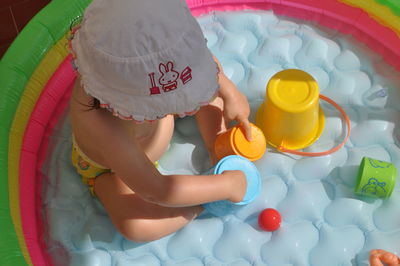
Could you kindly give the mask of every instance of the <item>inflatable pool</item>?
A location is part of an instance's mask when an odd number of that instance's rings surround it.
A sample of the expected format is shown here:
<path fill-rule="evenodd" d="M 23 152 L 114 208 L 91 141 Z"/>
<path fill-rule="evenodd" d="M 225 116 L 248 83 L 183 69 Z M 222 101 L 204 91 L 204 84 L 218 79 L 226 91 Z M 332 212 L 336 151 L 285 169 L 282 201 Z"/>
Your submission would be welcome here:
<path fill-rule="evenodd" d="M 210 48 L 220 59 L 227 74 L 247 96 L 252 106 L 252 119 L 265 94 L 265 84 L 274 73 L 284 68 L 299 68 L 312 74 L 318 82 L 322 93 L 334 99 L 345 108 L 351 118 L 353 134 L 345 148 L 329 156 L 308 158 L 286 156 L 271 149 L 256 164 L 263 176 L 263 188 L 262 197 L 234 214 L 218 218 L 206 213 L 175 234 L 154 242 L 139 245 L 125 240 L 114 230 L 98 202 L 92 200 L 71 169 L 68 161 L 70 140 L 68 120 L 65 115 L 71 88 L 76 76 L 71 68 L 67 45 L 70 26 L 82 13 L 89 1 L 68 1 L 54 0 L 34 18 L 18 37 L 0 62 L 0 114 L 1 128 L 0 167 L 1 171 L 0 196 L 0 248 L 2 265 L 207 265 L 337 265 L 366 264 L 367 252 L 373 248 L 381 248 L 400 253 L 399 189 L 396 185 L 392 198 L 385 200 L 374 200 L 357 197 L 353 192 L 355 170 L 362 156 L 376 157 L 400 165 L 399 95 L 400 47 L 399 5 L 394 1 L 329 0 L 322 2 L 311 0 L 188 1 L 194 15 L 198 17 Z M 197 133 L 192 131 L 193 119 L 186 118 L 178 122 L 171 148 L 160 162 L 160 171 L 198 173 L 208 167 L 205 151 L 201 147 Z M 325 133 L 310 150 L 314 151 L 331 147 L 340 140 L 344 129 L 338 113 L 324 105 L 327 118 Z M 260 231 L 256 223 L 257 214 L 266 207 L 276 208 L 281 212 L 283 221 L 281 228 L 273 233 Z M 351 34 L 359 43 L 352 42 L 347 34 Z M 184 156 L 187 160 L 176 161 L 176 156 Z M 89 220 L 94 226 L 88 226 Z"/>

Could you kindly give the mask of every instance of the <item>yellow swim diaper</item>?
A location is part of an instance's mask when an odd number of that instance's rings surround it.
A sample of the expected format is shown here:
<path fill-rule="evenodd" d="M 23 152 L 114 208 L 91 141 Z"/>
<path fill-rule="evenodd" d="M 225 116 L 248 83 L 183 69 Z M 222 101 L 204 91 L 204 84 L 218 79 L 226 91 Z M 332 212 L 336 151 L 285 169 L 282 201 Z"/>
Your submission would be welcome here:
<path fill-rule="evenodd" d="M 77 172 L 81 175 L 83 183 L 87 185 L 89 189 L 92 196 L 95 196 L 94 189 L 95 178 L 99 176 L 104 173 L 112 172 L 111 170 L 91 160 L 88 156 L 83 153 L 77 144 L 73 136 L 72 154 L 71 154 L 73 166 L 77 169 Z M 154 164 L 155 167 L 158 168 L 158 160 Z"/>
<path fill-rule="evenodd" d="M 83 183 L 87 185 L 92 195 L 95 196 L 94 191 L 94 186 L 95 178 L 104 173 L 111 172 L 111 169 L 107 169 L 106 167 L 102 166 L 97 163 L 93 161 L 87 156 L 83 153 L 77 145 L 73 138 L 72 153 L 72 162 L 73 166 L 77 169 L 77 172 L 81 175 Z"/>

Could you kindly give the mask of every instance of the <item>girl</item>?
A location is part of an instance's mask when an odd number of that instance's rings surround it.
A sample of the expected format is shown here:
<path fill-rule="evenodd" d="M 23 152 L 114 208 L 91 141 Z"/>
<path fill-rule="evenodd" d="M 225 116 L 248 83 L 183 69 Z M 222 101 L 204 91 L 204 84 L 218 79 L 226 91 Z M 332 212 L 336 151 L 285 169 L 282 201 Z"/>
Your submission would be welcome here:
<path fill-rule="evenodd" d="M 250 109 L 246 98 L 223 73 L 220 65 L 208 50 L 200 28 L 183 0 L 94 0 L 86 10 L 80 27 L 74 34 L 70 44 L 75 57 L 74 63 L 79 75 L 73 91 L 70 109 L 73 137 L 72 162 L 93 194 L 97 196 L 104 206 L 114 224 L 125 237 L 136 242 L 155 240 L 180 229 L 202 212 L 201 204 L 218 200 L 241 201 L 246 193 L 246 176 L 240 171 L 226 171 L 219 175 L 161 175 L 154 165 L 167 148 L 174 130 L 174 116 L 196 115 L 196 121 L 212 162 L 215 163 L 213 147 L 216 135 L 226 130 L 227 123 L 233 119 L 240 123 L 249 141 L 251 136 L 248 118 Z"/>

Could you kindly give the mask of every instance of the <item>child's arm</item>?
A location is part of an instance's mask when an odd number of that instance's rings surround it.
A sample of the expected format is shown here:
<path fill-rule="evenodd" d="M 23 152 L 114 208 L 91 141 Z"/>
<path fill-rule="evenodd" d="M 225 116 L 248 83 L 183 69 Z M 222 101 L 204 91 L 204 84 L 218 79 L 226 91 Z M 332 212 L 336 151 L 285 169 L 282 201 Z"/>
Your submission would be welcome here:
<path fill-rule="evenodd" d="M 220 71 L 219 74 L 219 81 L 220 89 L 219 91 L 220 95 L 224 101 L 224 117 L 229 121 L 236 120 L 242 125 L 245 132 L 245 135 L 248 140 L 251 140 L 251 129 L 250 124 L 248 118 L 250 113 L 250 109 L 249 104 L 245 95 L 239 91 L 233 82 L 223 73 L 221 65 L 218 60 L 214 55 L 214 60 L 217 64 Z"/>
<path fill-rule="evenodd" d="M 391 266 L 396 266 L 400 265 L 400 260 L 395 254 L 379 249 L 375 249 L 377 250 L 372 250 L 370 253 L 370 265 L 373 266 L 382 266 L 386 265 Z"/>
<path fill-rule="evenodd" d="M 234 202 L 238 202 L 242 200 L 246 192 L 246 179 L 244 175 L 241 171 L 227 171 L 219 175 L 162 175 L 154 166 L 135 139 L 131 137 L 130 131 L 118 130 L 109 125 L 106 127 L 97 127 L 97 134 L 98 139 L 97 143 L 102 143 L 103 156 L 107 164 L 123 182 L 145 200 L 159 205 L 175 207 L 182 206 L 191 206 L 219 200 L 229 200 Z"/>

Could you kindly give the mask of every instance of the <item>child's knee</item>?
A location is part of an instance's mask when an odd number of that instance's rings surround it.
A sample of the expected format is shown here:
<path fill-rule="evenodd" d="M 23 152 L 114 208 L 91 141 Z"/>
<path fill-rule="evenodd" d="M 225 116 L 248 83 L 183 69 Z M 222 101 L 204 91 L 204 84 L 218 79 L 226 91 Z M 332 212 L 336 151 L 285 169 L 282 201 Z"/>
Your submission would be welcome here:
<path fill-rule="evenodd" d="M 131 241 L 139 243 L 153 241 L 163 237 L 163 235 L 155 233 L 158 231 L 157 230 L 156 228 L 151 228 L 147 222 L 145 221 L 140 220 L 138 221 L 130 222 L 129 225 L 117 225 L 117 227 L 120 233 L 127 239 Z"/>
<path fill-rule="evenodd" d="M 221 110 L 223 110 L 224 102 L 223 98 L 221 96 L 217 96 L 211 101 L 210 101 L 209 105 L 219 108 Z"/>
<path fill-rule="evenodd" d="M 119 232 L 127 239 L 131 241 L 139 243 L 142 242 L 147 242 L 156 240 L 162 237 L 164 234 L 157 234 L 158 230 L 151 225 L 151 222 L 144 220 L 137 219 L 139 220 L 132 220 L 116 222 L 115 226 L 116 226 Z"/>

